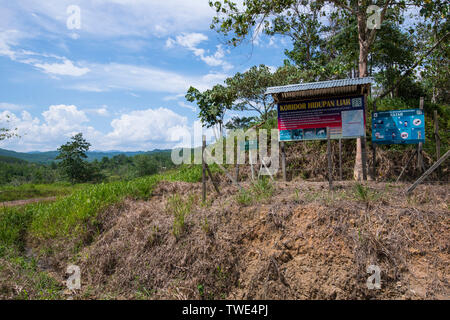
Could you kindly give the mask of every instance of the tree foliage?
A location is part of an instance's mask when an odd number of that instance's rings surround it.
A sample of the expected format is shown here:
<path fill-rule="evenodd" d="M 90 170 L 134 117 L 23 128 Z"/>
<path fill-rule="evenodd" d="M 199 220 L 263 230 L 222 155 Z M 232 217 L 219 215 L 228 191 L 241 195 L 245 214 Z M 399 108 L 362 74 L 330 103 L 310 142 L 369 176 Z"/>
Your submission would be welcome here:
<path fill-rule="evenodd" d="M 59 165 L 63 171 L 72 183 L 81 182 L 86 182 L 90 180 L 93 176 L 94 172 L 93 171 L 94 167 L 90 166 L 88 162 L 84 160 L 87 158 L 86 153 L 91 145 L 91 144 L 84 139 L 82 133 L 79 133 L 72 137 L 70 141 L 58 148 L 59 154 L 56 159 L 60 160 Z"/>
<path fill-rule="evenodd" d="M 191 86 L 188 91 L 185 97 L 190 102 L 196 102 L 199 109 L 199 118 L 206 127 L 218 126 L 220 135 L 221 137 L 222 132 L 224 117 L 227 110 L 231 109 L 233 102 L 235 99 L 235 93 L 229 88 L 222 85 L 216 85 L 211 89 L 201 92 L 197 89 Z"/>

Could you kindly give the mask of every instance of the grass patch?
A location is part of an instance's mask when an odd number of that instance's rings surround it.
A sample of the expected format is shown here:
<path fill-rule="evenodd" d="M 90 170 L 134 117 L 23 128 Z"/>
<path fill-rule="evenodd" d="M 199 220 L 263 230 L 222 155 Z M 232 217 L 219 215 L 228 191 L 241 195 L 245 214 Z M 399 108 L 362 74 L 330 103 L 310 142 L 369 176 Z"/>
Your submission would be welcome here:
<path fill-rule="evenodd" d="M 373 190 L 366 186 L 359 183 L 356 183 L 354 187 L 354 197 L 358 200 L 368 205 L 381 197 L 381 195 L 374 190 Z"/>
<path fill-rule="evenodd" d="M 191 194 L 186 200 L 182 199 L 179 194 L 175 194 L 169 198 L 167 204 L 166 211 L 174 216 L 173 229 L 173 234 L 178 240 L 185 230 L 185 218 L 190 212 L 192 208 L 194 202 L 194 198 Z"/>
<path fill-rule="evenodd" d="M 39 270 L 35 259 L 30 259 L 20 256 L 13 250 L 8 250 L 0 259 L 0 277 L 2 280 L 0 287 L 0 299 L 5 299 L 26 300 L 30 299 L 37 300 L 48 300 L 63 299 L 63 287 L 53 278 L 46 273 Z"/>
<path fill-rule="evenodd" d="M 165 180 L 170 181 L 181 181 L 193 183 L 202 181 L 202 165 L 183 165 L 175 170 L 168 171 L 165 175 Z M 210 170 L 213 175 L 221 170 L 219 168 L 216 164 L 211 164 L 213 165 L 209 165 Z"/>
<path fill-rule="evenodd" d="M 74 238 L 86 233 L 92 227 L 97 225 L 96 218 L 99 212 L 112 205 L 121 201 L 126 197 L 132 197 L 138 199 L 144 199 L 149 197 L 154 187 L 163 177 L 159 175 L 155 175 L 126 182 L 103 183 L 83 188 L 73 193 L 69 196 L 49 204 L 45 203 L 39 203 L 33 206 L 33 220 L 30 226 L 30 231 L 32 235 L 38 238 L 52 238 L 59 237 Z"/>
<path fill-rule="evenodd" d="M 236 200 L 239 204 L 244 205 L 249 205 L 256 201 L 261 201 L 266 200 L 272 197 L 274 191 L 274 187 L 268 177 L 264 177 L 253 184 L 248 190 L 242 188 L 237 195 Z"/>
<path fill-rule="evenodd" d="M 33 213 L 31 205 L 23 207 L 18 208 L 12 207 L 5 207 L 0 210 L 0 257 L 4 256 L 9 249 L 13 249 L 17 250 L 22 251 L 24 247 L 24 238 L 28 228 L 32 219 Z"/>
<path fill-rule="evenodd" d="M 0 202 L 19 200 L 57 196 L 62 196 L 67 195 L 71 193 L 76 190 L 80 189 L 86 186 L 85 184 L 81 184 L 73 185 L 69 183 L 59 182 L 60 183 L 46 184 L 25 184 L 18 186 L 0 186 Z"/>

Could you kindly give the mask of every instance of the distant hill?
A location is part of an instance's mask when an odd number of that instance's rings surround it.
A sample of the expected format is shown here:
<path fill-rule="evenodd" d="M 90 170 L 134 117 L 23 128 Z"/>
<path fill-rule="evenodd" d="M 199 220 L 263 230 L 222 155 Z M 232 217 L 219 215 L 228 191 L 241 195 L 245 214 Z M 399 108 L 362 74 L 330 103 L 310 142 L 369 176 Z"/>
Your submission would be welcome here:
<path fill-rule="evenodd" d="M 0 162 L 9 163 L 21 163 L 23 164 L 27 162 L 23 160 L 18 158 L 13 157 L 5 156 L 0 155 Z"/>
<path fill-rule="evenodd" d="M 0 149 L 0 160 L 6 162 L 14 162 L 13 158 L 14 159 L 18 159 L 38 163 L 49 163 L 55 160 L 58 154 L 58 151 L 36 152 L 38 151 L 32 152 L 23 153 L 4 149 Z M 170 152 L 170 150 L 164 150 L 156 149 L 154 150 L 145 152 L 145 151 L 128 152 L 116 151 L 107 151 L 103 152 L 99 151 L 93 151 L 87 152 L 87 161 L 93 161 L 96 159 L 100 161 L 103 157 L 111 158 L 117 155 L 123 154 L 127 156 L 134 156 L 140 154 L 151 154 L 165 152 Z"/>

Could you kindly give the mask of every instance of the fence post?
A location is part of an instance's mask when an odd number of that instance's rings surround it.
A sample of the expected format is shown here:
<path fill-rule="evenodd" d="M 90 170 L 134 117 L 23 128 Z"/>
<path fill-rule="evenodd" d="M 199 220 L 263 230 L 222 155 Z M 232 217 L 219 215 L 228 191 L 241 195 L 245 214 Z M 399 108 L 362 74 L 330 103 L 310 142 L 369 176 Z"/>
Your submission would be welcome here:
<path fill-rule="evenodd" d="M 434 122 L 436 149 L 436 159 L 439 159 L 440 157 L 440 139 L 439 130 L 438 115 L 437 110 L 434 110 Z M 439 168 L 437 169 L 439 176 L 441 172 L 441 167 L 437 167 Z"/>
<path fill-rule="evenodd" d="M 423 149 L 423 143 L 421 142 L 419 142 L 418 147 L 418 159 L 417 157 L 418 162 L 417 164 L 419 168 L 419 171 L 423 172 L 424 165 L 423 164 L 423 153 L 422 155 Z M 423 110 L 424 108 L 424 97 L 420 97 L 420 107 L 419 105 L 420 110 Z"/>
<path fill-rule="evenodd" d="M 341 182 L 343 180 L 342 169 L 342 139 L 339 139 L 339 176 Z"/>
<path fill-rule="evenodd" d="M 286 161 L 285 146 L 284 142 L 280 142 L 281 148 L 282 165 L 283 179 L 285 181 L 287 181 L 286 168 Z"/>
<path fill-rule="evenodd" d="M 328 174 L 329 186 L 330 192 L 332 189 L 332 168 L 331 149 L 331 144 L 330 133 L 330 129 L 331 128 L 327 127 L 327 149 L 328 167 Z"/>
<path fill-rule="evenodd" d="M 206 200 L 206 163 L 204 158 L 206 146 L 206 137 L 204 134 L 202 137 L 202 199 L 204 203 Z"/>

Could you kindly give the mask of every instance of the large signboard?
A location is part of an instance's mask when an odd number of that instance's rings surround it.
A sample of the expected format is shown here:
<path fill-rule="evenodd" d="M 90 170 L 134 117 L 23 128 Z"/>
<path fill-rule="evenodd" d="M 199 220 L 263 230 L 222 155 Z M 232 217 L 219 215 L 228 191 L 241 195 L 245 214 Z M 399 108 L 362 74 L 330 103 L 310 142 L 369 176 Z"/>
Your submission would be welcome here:
<path fill-rule="evenodd" d="M 322 140 L 327 138 L 327 127 L 330 127 L 330 136 L 332 139 L 349 138 L 357 138 L 365 135 L 364 96 L 353 96 L 351 97 L 328 98 L 297 102 L 292 102 L 280 103 L 278 106 L 278 118 L 279 140 L 284 141 Z"/>
<path fill-rule="evenodd" d="M 408 110 L 398 110 L 392 111 L 372 112 L 372 142 L 379 144 L 416 144 L 420 142 L 425 142 L 425 120 L 423 110 L 417 109 L 412 109 Z"/>

